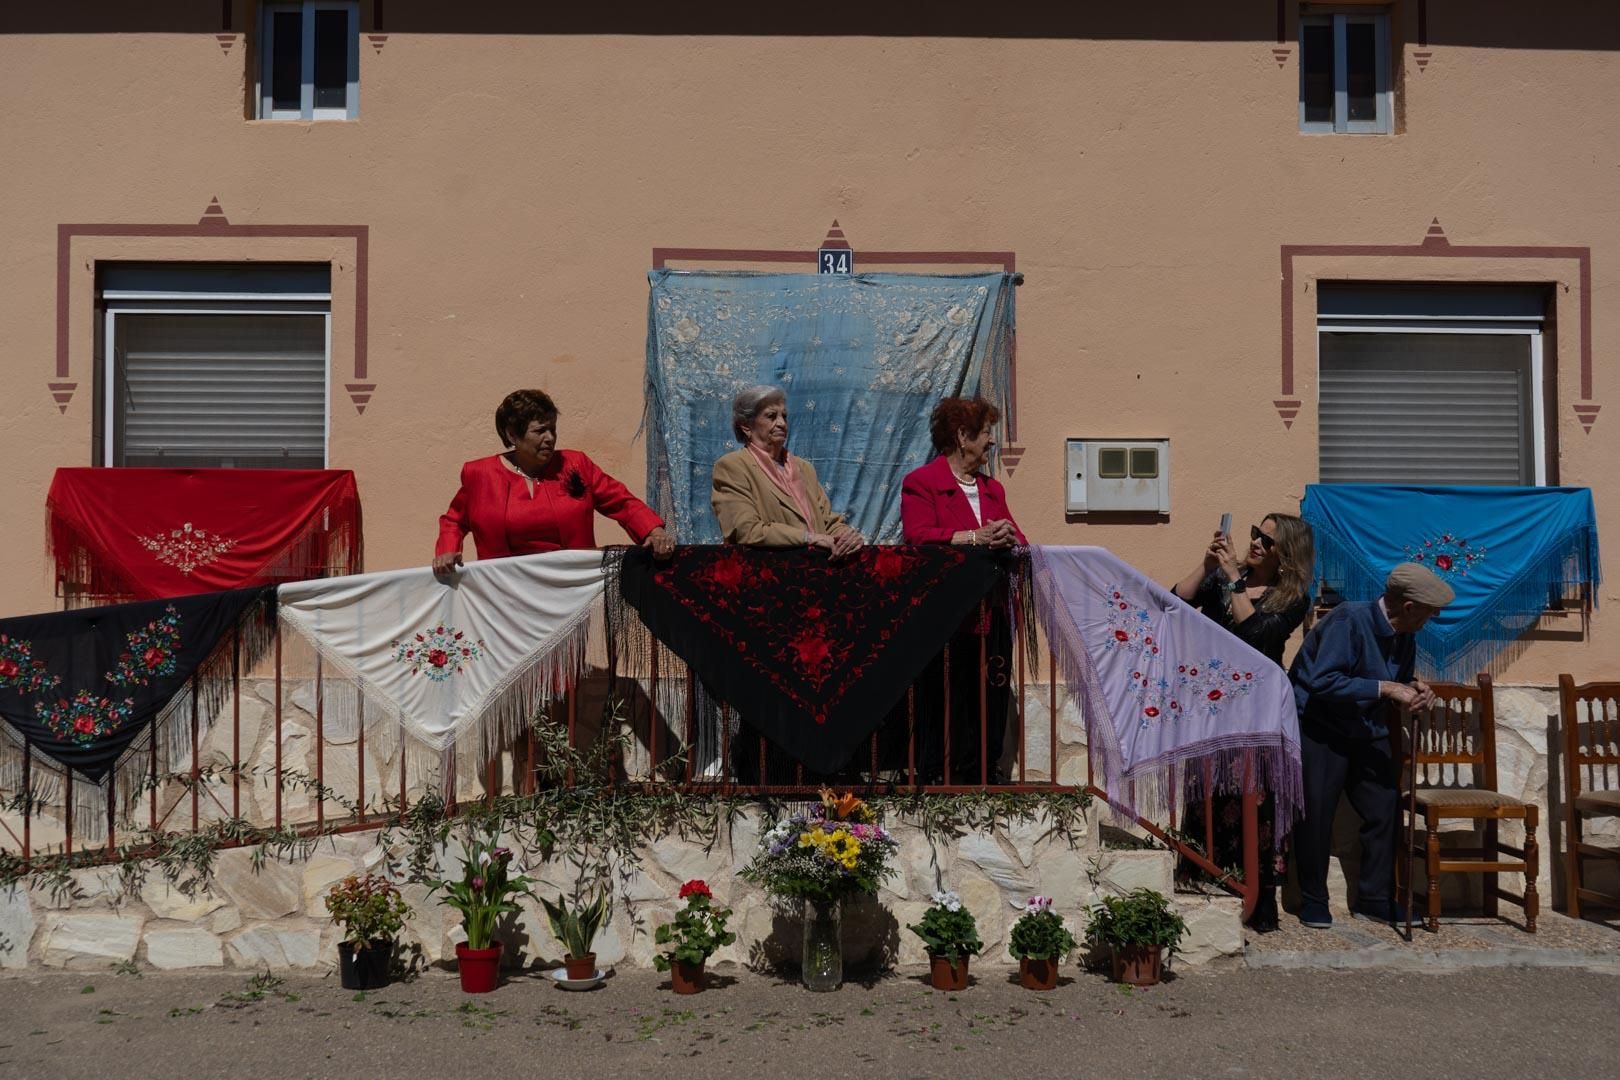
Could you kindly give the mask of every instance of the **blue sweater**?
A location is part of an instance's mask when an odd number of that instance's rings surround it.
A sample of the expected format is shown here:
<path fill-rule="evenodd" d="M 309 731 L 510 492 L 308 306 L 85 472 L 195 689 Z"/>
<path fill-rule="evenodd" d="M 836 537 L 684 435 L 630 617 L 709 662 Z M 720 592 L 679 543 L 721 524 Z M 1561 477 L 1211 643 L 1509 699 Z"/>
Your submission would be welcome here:
<path fill-rule="evenodd" d="M 1379 698 L 1379 681 L 1410 682 L 1415 671 L 1415 636 L 1396 633 L 1376 601 L 1341 603 L 1307 635 L 1289 671 L 1302 727 L 1313 726 L 1321 733 L 1356 739 L 1387 737 L 1386 704 Z"/>

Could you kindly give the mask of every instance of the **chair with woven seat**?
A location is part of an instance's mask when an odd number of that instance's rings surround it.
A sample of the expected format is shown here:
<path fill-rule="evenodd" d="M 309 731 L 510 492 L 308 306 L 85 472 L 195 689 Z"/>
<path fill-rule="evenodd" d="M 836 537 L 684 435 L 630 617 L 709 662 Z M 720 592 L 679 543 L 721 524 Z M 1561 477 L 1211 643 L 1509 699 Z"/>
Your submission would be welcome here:
<path fill-rule="evenodd" d="M 1400 722 L 1391 726 L 1395 754 L 1405 784 L 1403 842 L 1404 853 L 1397 861 L 1397 895 L 1404 895 L 1408 912 L 1412 910 L 1413 890 L 1411 861 L 1422 858 L 1426 870 L 1425 929 L 1437 933 L 1441 911 L 1440 876 L 1447 873 L 1483 873 L 1483 905 L 1486 916 L 1497 916 L 1499 900 L 1505 899 L 1524 908 L 1526 931 L 1535 933 L 1540 906 L 1537 888 L 1539 808 L 1497 790 L 1494 697 L 1490 676 L 1481 674 L 1475 687 L 1464 684 L 1433 684 L 1436 702 L 1430 709 L 1402 713 Z M 1463 819 L 1483 827 L 1483 843 L 1477 847 L 1440 848 L 1440 825 L 1447 819 Z M 1501 841 L 1499 827 L 1503 820 L 1522 820 L 1526 837 L 1522 848 Z M 1525 879 L 1522 896 L 1501 889 L 1501 873 L 1521 873 Z M 1416 840 L 1417 818 L 1422 815 L 1425 837 L 1420 845 Z"/>
<path fill-rule="evenodd" d="M 1597 859 L 1620 862 L 1620 848 L 1588 843 L 1583 836 L 1583 820 L 1595 817 L 1620 817 L 1620 682 L 1599 682 L 1576 684 L 1568 674 L 1560 676 L 1560 719 L 1564 748 L 1562 765 L 1565 783 L 1565 835 L 1566 907 L 1570 917 L 1581 918 L 1581 902 L 1585 899 L 1620 908 L 1620 897 L 1585 887 L 1583 861 Z"/>

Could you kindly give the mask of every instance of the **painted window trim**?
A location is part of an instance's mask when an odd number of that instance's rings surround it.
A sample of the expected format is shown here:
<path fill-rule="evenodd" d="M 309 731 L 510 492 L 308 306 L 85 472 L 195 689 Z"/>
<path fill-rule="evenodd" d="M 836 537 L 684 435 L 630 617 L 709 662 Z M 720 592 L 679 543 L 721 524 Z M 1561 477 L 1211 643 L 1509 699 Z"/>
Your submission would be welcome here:
<path fill-rule="evenodd" d="M 259 44 L 255 83 L 256 118 L 264 120 L 358 120 L 359 106 L 359 7 L 357 0 L 289 0 L 262 5 L 259 14 L 258 37 Z M 344 108 L 315 108 L 314 103 L 314 16 L 317 11 L 341 11 L 347 13 L 347 76 Z M 275 13 L 301 9 L 300 108 L 296 110 L 274 108 L 267 73 L 273 70 L 274 36 L 271 28 Z"/>
<path fill-rule="evenodd" d="M 1299 66 L 1298 115 L 1299 130 L 1303 133 L 1324 134 L 1393 134 L 1393 96 L 1391 50 L 1388 15 L 1383 13 L 1314 12 L 1300 16 L 1298 27 Z M 1330 122 L 1305 120 L 1305 32 L 1308 27 L 1330 25 L 1333 30 L 1334 72 L 1334 119 Z M 1376 91 L 1374 96 L 1376 115 L 1372 121 L 1349 121 L 1348 116 L 1347 27 L 1353 23 L 1374 26 Z"/>

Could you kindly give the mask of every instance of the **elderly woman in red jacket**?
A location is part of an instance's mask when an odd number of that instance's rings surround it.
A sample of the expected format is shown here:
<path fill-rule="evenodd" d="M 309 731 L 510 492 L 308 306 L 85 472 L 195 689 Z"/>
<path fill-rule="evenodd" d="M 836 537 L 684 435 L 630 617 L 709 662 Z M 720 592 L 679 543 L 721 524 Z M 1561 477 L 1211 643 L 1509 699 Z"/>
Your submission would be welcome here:
<path fill-rule="evenodd" d="M 1003 549 L 1027 543 L 1008 509 L 1003 485 L 981 471 L 994 444 L 992 427 L 999 418 L 998 409 L 981 399 L 947 398 L 938 403 L 930 417 L 930 433 L 937 457 L 905 476 L 902 492 L 902 535 L 907 544 L 945 543 Z M 983 617 L 971 619 L 952 639 L 949 684 L 952 747 L 950 777 L 952 783 L 1000 782 L 999 766 L 1011 701 L 1006 676 L 1012 657 L 1012 634 L 1002 605 L 989 603 Z M 942 658 L 932 665 L 921 686 L 919 708 L 928 707 L 927 719 L 919 715 L 919 748 L 927 781 L 943 775 L 943 705 L 945 676 Z M 982 641 L 987 663 L 985 759 L 979 756 L 979 659 Z"/>
<path fill-rule="evenodd" d="M 463 562 L 463 541 L 470 532 L 481 559 L 596 547 L 593 518 L 597 512 L 618 522 L 635 542 L 651 548 L 657 558 L 671 554 L 675 542 L 658 515 L 581 452 L 556 448 L 558 408 L 544 391 L 524 389 L 511 392 L 496 410 L 495 425 L 506 452 L 464 463 L 460 487 L 441 521 L 432 567 L 436 574 L 447 574 Z"/>

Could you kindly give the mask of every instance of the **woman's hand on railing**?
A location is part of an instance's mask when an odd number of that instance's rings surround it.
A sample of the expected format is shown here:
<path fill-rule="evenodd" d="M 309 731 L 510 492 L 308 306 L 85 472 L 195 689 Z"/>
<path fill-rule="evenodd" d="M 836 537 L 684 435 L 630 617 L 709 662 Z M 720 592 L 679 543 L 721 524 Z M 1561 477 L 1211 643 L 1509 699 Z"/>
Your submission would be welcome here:
<path fill-rule="evenodd" d="M 447 577 L 453 575 L 455 569 L 463 564 L 463 555 L 459 552 L 449 552 L 437 555 L 433 558 L 431 566 L 434 574 L 440 577 Z"/>
<path fill-rule="evenodd" d="M 675 538 L 662 525 L 651 530 L 643 540 L 642 545 L 650 549 L 655 559 L 663 560 L 669 558 L 673 553 L 675 545 Z"/>

